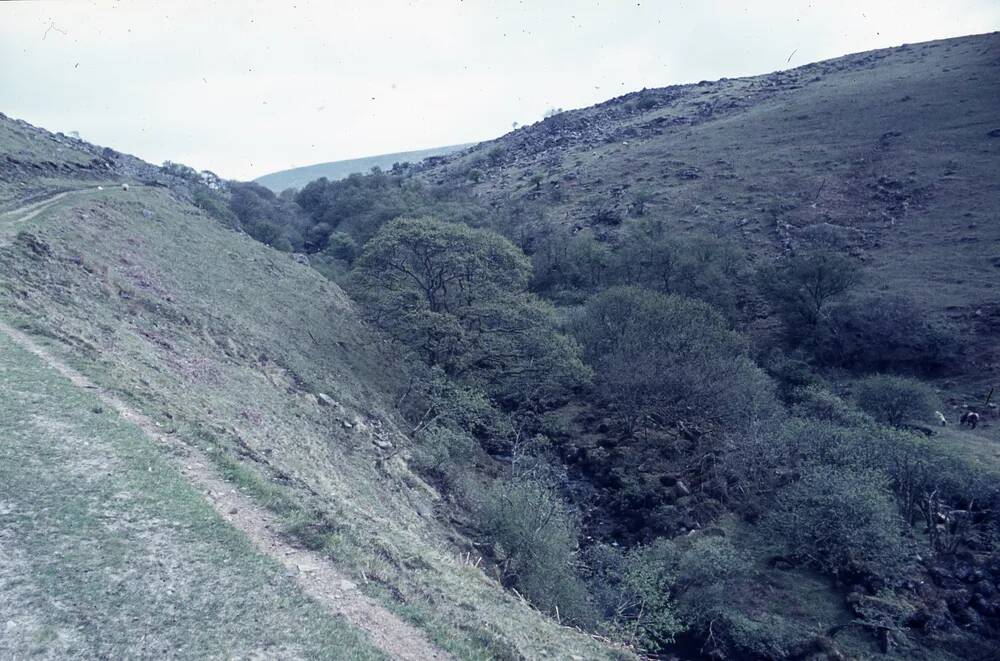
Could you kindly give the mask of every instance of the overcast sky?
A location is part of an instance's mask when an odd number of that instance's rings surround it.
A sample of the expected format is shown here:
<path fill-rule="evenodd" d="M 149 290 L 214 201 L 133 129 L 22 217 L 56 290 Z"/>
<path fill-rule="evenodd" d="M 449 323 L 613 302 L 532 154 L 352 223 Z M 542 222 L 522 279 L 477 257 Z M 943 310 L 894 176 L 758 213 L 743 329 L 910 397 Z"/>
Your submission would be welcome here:
<path fill-rule="evenodd" d="M 455 1 L 199 2 L 0 2 L 0 111 L 55 131 L 78 131 L 83 138 L 159 163 L 168 159 L 242 180 L 298 165 L 488 139 L 511 130 L 512 122 L 536 122 L 549 107 L 580 108 L 640 88 L 768 72 L 859 51 L 945 37 L 987 32 L 1000 28 L 999 0 L 919 0 L 700 2 Z"/>

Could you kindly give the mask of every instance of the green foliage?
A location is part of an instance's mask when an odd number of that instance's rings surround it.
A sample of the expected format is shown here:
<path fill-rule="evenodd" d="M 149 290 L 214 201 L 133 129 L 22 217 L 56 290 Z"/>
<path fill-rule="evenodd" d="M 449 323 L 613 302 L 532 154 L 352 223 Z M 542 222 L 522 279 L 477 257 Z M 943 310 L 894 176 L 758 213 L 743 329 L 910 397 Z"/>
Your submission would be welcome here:
<path fill-rule="evenodd" d="M 199 184 L 193 185 L 193 198 L 195 206 L 222 223 L 225 226 L 231 228 L 238 228 L 240 224 L 238 217 L 229 208 L 222 196 L 205 185 Z"/>
<path fill-rule="evenodd" d="M 677 634 L 685 630 L 671 590 L 676 578 L 676 562 L 673 545 L 665 540 L 659 540 L 650 547 L 638 547 L 625 551 L 603 544 L 594 545 L 588 549 L 586 559 L 590 574 L 590 588 L 609 634 L 645 649 L 660 649 L 672 642 Z"/>
<path fill-rule="evenodd" d="M 257 240 L 283 251 L 289 252 L 306 248 L 307 243 L 303 236 L 308 224 L 306 219 L 297 205 L 281 199 L 268 189 L 255 183 L 233 183 L 230 187 L 230 209 L 239 220 L 241 227 L 251 236 Z"/>
<path fill-rule="evenodd" d="M 367 244 L 353 271 L 353 292 L 366 304 L 375 323 L 431 365 L 440 366 L 446 373 L 479 384 L 497 398 L 527 401 L 548 397 L 587 378 L 574 342 L 556 332 L 552 310 L 526 290 L 530 274 L 530 263 L 512 243 L 491 232 L 431 219 L 399 219 L 389 224 Z"/>
<path fill-rule="evenodd" d="M 562 301 L 577 303 L 608 284 L 612 254 L 607 244 L 598 240 L 591 230 L 572 232 L 565 230 L 557 230 L 543 240 L 539 242 L 532 257 L 534 267 L 533 290 L 544 292 L 548 296 Z"/>
<path fill-rule="evenodd" d="M 813 341 L 822 315 L 829 305 L 836 301 L 858 283 L 859 269 L 849 258 L 834 252 L 821 250 L 809 252 L 798 253 L 772 266 L 760 269 L 758 273 L 758 283 L 761 290 L 769 299 L 777 314 L 783 319 L 789 339 L 794 344 Z"/>
<path fill-rule="evenodd" d="M 876 375 L 860 380 L 855 387 L 855 399 L 859 407 L 877 420 L 897 428 L 910 421 L 925 422 L 931 420 L 937 399 L 930 387 L 919 381 L 902 377 L 883 375 Z"/>
<path fill-rule="evenodd" d="M 731 319 L 735 319 L 740 292 L 745 286 L 746 256 L 741 249 L 731 243 L 706 236 L 681 237 L 668 232 L 663 222 L 651 217 L 629 224 L 619 247 L 615 252 L 610 271 L 613 283 L 639 286 L 670 294 L 676 294 L 705 301 Z"/>
<path fill-rule="evenodd" d="M 728 615 L 728 592 L 734 584 L 744 579 L 749 569 L 748 563 L 727 538 L 700 536 L 691 541 L 659 539 L 648 545 L 635 547 L 625 552 L 603 544 L 595 545 L 588 550 L 587 559 L 590 567 L 592 591 L 610 630 L 618 637 L 649 651 L 660 650 L 672 642 L 677 634 L 685 630 L 706 631 L 712 622 Z"/>
<path fill-rule="evenodd" d="M 903 521 L 891 497 L 885 475 L 871 471 L 845 471 L 829 466 L 817 466 L 807 471 L 800 480 L 780 492 L 776 500 L 776 507 L 767 517 L 764 525 L 786 541 L 790 552 L 796 558 L 831 574 L 860 574 L 892 579 L 900 575 L 906 564 L 908 550 L 903 537 Z"/>
<path fill-rule="evenodd" d="M 704 303 L 632 287 L 615 287 L 602 292 L 589 301 L 574 325 L 574 332 L 584 349 L 585 360 L 595 369 L 595 382 L 599 395 L 620 417 L 628 430 L 633 430 L 652 416 L 695 415 L 699 417 L 742 424 L 759 415 L 766 415 L 773 406 L 772 386 L 769 379 L 747 356 L 745 340 L 727 328 L 721 316 Z"/>
<path fill-rule="evenodd" d="M 856 426 L 870 422 L 869 418 L 854 406 L 834 393 L 816 383 L 795 389 L 792 394 L 792 412 L 795 416 L 823 421 L 846 426 Z"/>
<path fill-rule="evenodd" d="M 819 322 L 815 351 L 818 358 L 825 364 L 845 367 L 856 370 L 873 371 L 891 370 L 931 374 L 953 368 L 961 349 L 959 335 L 955 329 L 931 320 L 932 316 L 912 299 L 898 295 L 874 294 L 854 297 L 831 306 L 823 313 Z"/>
<path fill-rule="evenodd" d="M 336 231 L 329 234 L 327 244 L 324 253 L 336 259 L 352 264 L 359 252 L 359 248 L 351 236 L 343 232 Z"/>
<path fill-rule="evenodd" d="M 577 524 L 569 509 L 557 494 L 545 484 L 527 478 L 516 478 L 508 482 L 497 482 L 487 491 L 477 512 L 479 525 L 486 538 L 493 544 L 495 557 L 505 583 L 515 588 L 542 610 L 554 614 L 558 611 L 562 619 L 579 623 L 592 623 L 594 615 L 587 599 L 586 586 L 576 572 Z"/>

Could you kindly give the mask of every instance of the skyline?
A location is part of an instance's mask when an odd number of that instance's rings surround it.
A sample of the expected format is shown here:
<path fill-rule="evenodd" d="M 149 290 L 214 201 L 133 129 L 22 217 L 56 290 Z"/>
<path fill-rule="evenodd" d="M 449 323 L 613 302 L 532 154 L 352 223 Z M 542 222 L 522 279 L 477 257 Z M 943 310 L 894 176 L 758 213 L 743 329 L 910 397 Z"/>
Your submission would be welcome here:
<path fill-rule="evenodd" d="M 230 178 L 250 179 L 279 170 L 323 162 L 491 139 L 511 130 L 512 125 L 537 122 L 550 107 L 579 108 L 639 89 L 772 72 L 860 51 L 995 30 L 1000 24 L 1000 6 L 978 0 L 951 3 L 946 7 L 894 1 L 871 6 L 855 1 L 821 6 L 791 2 L 670 4 L 577 2 L 538 8 L 521 2 L 465 3 L 444 2 L 375 2 L 364 5 L 246 2 L 145 4 L 32 2 L 0 5 L 0 111 L 53 131 L 78 132 L 82 138 L 158 163 L 171 159 Z"/>

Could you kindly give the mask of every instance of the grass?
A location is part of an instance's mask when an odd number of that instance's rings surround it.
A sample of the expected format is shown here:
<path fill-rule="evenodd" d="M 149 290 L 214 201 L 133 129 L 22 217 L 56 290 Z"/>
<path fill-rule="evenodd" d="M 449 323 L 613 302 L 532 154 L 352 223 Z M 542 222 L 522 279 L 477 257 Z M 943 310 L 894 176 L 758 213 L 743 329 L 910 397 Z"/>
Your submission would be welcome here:
<path fill-rule="evenodd" d="M 437 640 L 455 639 L 465 658 L 507 656 L 604 658 L 612 654 L 587 637 L 557 625 L 458 560 L 469 546 L 433 515 L 436 495 L 407 466 L 409 441 L 398 430 L 391 404 L 397 387 L 406 379 L 390 349 L 360 321 L 352 303 L 336 286 L 311 269 L 236 232 L 224 228 L 169 189 L 135 186 L 67 196 L 17 228 L 50 246 L 48 255 L 38 255 L 16 242 L 0 248 L 0 317 L 30 332 L 60 358 L 185 440 L 207 452 L 233 484 L 282 516 L 286 532 L 301 544 L 326 551 L 359 585 L 367 585 L 394 608 L 425 625 Z M 389 461 L 372 441 L 387 438 L 402 451 Z M 325 392 L 336 404 L 324 407 L 314 396 Z M 0 197 L 11 192 L 0 183 Z"/>
<path fill-rule="evenodd" d="M 244 537 L 219 518 L 201 494 L 194 490 L 138 429 L 102 407 L 95 395 L 73 386 L 35 357 L 0 335 L 0 369 L 4 391 L 0 403 L 0 548 L 0 621 L 7 623 L 0 639 L 0 656 L 5 658 L 48 657 L 121 658 L 292 657 L 370 659 L 382 658 L 357 632 L 301 594 L 292 579 L 275 562 L 258 554 Z"/>

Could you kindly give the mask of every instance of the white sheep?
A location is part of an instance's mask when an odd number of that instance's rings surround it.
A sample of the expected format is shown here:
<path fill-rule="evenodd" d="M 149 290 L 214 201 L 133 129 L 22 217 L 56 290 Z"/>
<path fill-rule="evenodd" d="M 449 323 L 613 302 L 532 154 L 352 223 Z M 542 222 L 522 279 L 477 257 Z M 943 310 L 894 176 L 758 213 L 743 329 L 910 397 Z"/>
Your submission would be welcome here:
<path fill-rule="evenodd" d="M 129 192 L 129 184 L 125 183 L 124 182 L 121 186 L 122 190 L 127 192 L 128 190 Z"/>
<path fill-rule="evenodd" d="M 939 411 L 935 411 L 935 416 L 939 422 L 940 426 L 947 426 L 947 420 L 945 416 Z"/>

